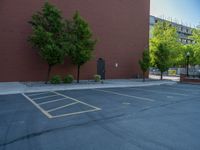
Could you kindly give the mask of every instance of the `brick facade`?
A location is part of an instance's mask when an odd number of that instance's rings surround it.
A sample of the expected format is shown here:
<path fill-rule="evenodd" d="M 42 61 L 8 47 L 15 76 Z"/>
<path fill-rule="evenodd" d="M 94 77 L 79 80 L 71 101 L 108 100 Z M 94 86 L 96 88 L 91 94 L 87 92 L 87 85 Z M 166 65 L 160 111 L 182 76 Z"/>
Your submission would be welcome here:
<path fill-rule="evenodd" d="M 98 58 L 102 58 L 105 60 L 106 68 L 106 78 L 130 78 L 137 75 L 140 71 L 138 61 L 142 54 L 144 48 L 148 47 L 149 27 L 149 14 L 150 0 L 83 0 L 68 0 L 64 1 L 56 0 L 50 0 L 50 2 L 56 5 L 62 12 L 65 18 L 71 18 L 75 11 L 78 10 L 83 17 L 88 21 L 94 34 L 94 37 L 98 39 L 98 43 L 94 52 L 94 56 L 91 61 L 82 66 L 80 75 L 81 79 L 91 79 L 97 71 L 97 62 Z M 43 0 L 1 0 L 0 3 L 0 66 L 1 70 L 0 77 L 0 81 L 40 81 L 45 79 L 47 72 L 47 64 L 38 55 L 36 50 L 31 48 L 30 44 L 27 42 L 27 38 L 31 33 L 31 26 L 27 23 L 31 18 L 32 14 L 36 11 L 40 10 L 45 1 Z M 70 73 L 76 76 L 76 66 L 71 64 L 70 60 L 66 60 L 64 64 L 55 66 L 52 71 L 51 75 L 56 74 L 64 75 Z M 118 67 L 115 66 L 117 62 Z"/>

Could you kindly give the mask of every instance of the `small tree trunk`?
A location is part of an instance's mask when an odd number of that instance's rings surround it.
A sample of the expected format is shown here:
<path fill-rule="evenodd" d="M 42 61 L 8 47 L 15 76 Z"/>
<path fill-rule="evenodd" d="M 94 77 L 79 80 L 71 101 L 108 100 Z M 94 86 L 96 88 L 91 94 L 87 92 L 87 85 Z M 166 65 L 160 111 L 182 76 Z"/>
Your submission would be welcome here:
<path fill-rule="evenodd" d="M 78 65 L 77 68 L 77 83 L 79 83 L 80 70 L 80 65 Z"/>
<path fill-rule="evenodd" d="M 163 80 L 163 72 L 161 72 L 161 78 L 159 79 Z"/>
<path fill-rule="evenodd" d="M 143 70 L 143 82 L 145 82 L 145 72 Z"/>
<path fill-rule="evenodd" d="M 46 85 L 49 79 L 50 74 L 52 66 L 53 65 L 48 65 L 48 70 L 47 77 L 45 83 Z"/>

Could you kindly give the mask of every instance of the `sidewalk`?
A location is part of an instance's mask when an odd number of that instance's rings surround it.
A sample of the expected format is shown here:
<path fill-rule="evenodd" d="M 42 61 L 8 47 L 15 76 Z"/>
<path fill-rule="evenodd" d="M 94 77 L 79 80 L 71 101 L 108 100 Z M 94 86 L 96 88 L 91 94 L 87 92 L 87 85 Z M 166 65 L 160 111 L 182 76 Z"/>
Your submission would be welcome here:
<path fill-rule="evenodd" d="M 179 82 L 180 80 L 180 76 L 165 76 L 164 74 L 163 79 L 165 80 L 169 80 Z M 150 80 L 151 79 L 158 80 L 160 79 L 160 75 L 149 75 Z"/>
<path fill-rule="evenodd" d="M 162 80 L 164 81 L 154 80 L 147 80 L 146 82 L 142 82 L 142 80 L 132 79 L 118 79 L 114 80 L 106 80 L 101 83 L 102 82 L 97 83 L 93 81 L 89 80 L 81 80 L 79 84 L 75 83 L 69 84 L 62 84 L 56 85 L 48 84 L 44 84 L 44 82 L 0 82 L 0 95 L 13 94 L 21 93 L 34 92 L 54 91 L 61 90 L 73 90 L 86 89 L 103 88 L 107 88 L 126 87 L 135 87 L 148 86 L 166 84 L 176 84 L 176 82 L 172 81 Z"/>

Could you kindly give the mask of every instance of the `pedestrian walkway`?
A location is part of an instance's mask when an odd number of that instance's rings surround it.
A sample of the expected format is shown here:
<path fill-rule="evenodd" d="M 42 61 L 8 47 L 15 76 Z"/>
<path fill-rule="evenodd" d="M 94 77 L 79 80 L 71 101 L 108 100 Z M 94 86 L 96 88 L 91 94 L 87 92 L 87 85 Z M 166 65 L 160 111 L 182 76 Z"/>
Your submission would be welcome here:
<path fill-rule="evenodd" d="M 164 81 L 156 80 L 147 80 L 146 82 L 142 82 L 142 80 L 132 79 L 117 79 L 113 80 L 106 80 L 102 82 L 97 82 L 99 83 L 89 80 L 81 80 L 79 84 L 75 83 L 69 84 L 60 84 L 56 85 L 50 84 L 44 84 L 44 82 L 0 82 L 0 95 L 13 94 L 21 93 L 40 92 L 50 91 L 65 90 L 75 90 L 86 89 L 105 88 L 125 87 L 135 87 L 148 86 L 166 84 L 175 84 L 177 83 L 173 81 L 163 80 Z"/>

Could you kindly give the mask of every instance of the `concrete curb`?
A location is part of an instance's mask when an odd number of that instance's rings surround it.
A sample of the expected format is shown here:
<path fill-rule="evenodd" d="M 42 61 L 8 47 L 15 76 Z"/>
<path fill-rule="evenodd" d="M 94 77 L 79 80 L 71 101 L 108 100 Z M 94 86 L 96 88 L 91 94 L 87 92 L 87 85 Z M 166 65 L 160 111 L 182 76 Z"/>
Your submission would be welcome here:
<path fill-rule="evenodd" d="M 92 89 L 111 88 L 136 87 L 152 86 L 157 85 L 165 85 L 163 84 L 171 85 L 176 84 L 176 82 L 170 81 L 153 81 L 149 82 L 144 82 L 146 83 L 140 82 L 131 82 L 127 84 L 127 82 L 123 84 L 124 83 L 102 84 L 83 84 L 77 85 L 79 84 L 71 85 L 57 85 L 53 86 L 53 85 L 48 86 L 36 87 L 31 87 L 24 85 L 25 84 L 15 82 L 11 83 L 3 83 L 5 84 L 0 83 L 0 95 L 18 94 L 23 93 L 32 93 L 37 92 L 54 91 L 73 90 L 77 90 Z"/>

